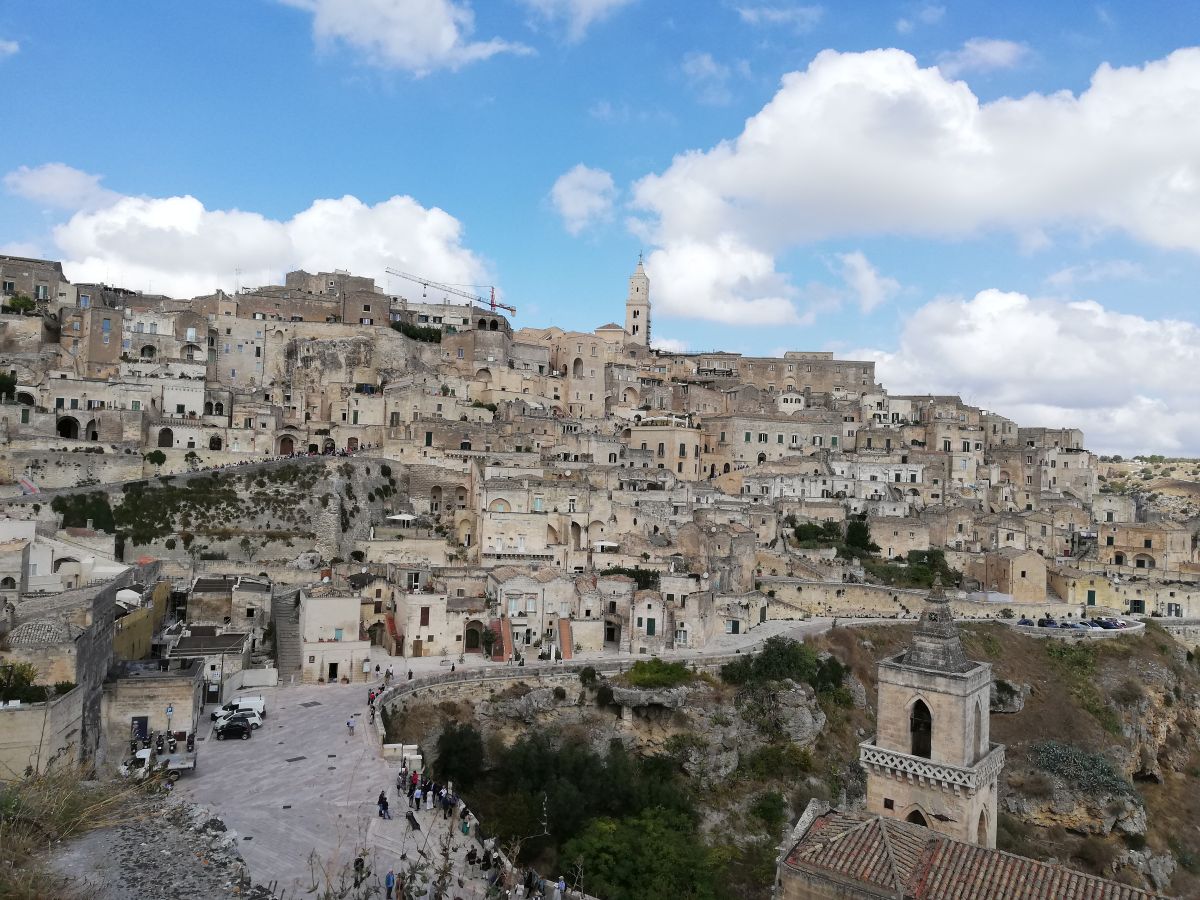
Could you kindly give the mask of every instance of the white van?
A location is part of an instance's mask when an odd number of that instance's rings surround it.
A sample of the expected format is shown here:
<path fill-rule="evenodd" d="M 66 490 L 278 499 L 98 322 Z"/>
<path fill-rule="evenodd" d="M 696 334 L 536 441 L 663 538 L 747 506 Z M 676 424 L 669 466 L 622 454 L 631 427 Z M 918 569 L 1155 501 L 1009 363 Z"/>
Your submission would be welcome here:
<path fill-rule="evenodd" d="M 266 718 L 266 705 L 264 697 L 259 696 L 248 696 L 236 697 L 211 714 L 211 719 L 215 720 L 228 714 L 240 710 L 250 710 L 255 712 L 262 718 Z"/>

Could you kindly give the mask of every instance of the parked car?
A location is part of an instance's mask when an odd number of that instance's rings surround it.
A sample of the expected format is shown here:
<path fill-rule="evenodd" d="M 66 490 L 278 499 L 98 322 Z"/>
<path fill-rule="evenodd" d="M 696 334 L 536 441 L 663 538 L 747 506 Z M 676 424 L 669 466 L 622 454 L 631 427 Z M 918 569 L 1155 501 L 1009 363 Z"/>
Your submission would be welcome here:
<path fill-rule="evenodd" d="M 240 709 L 223 714 L 216 720 L 216 724 L 220 725 L 234 718 L 246 719 L 255 731 L 262 725 L 262 718 L 257 712 L 245 709 Z"/>
<path fill-rule="evenodd" d="M 253 730 L 250 724 L 245 718 L 234 717 L 217 725 L 214 731 L 216 739 L 220 741 L 230 738 L 238 738 L 242 740 L 250 740 Z"/>
<path fill-rule="evenodd" d="M 1029 618 L 1023 617 L 1017 622 L 1018 625 L 1023 626 L 1034 626 L 1035 622 Z"/>
<path fill-rule="evenodd" d="M 1037 626 L 1045 628 L 1057 628 L 1060 626 L 1053 619 L 1044 618 L 1037 620 Z"/>
<path fill-rule="evenodd" d="M 230 712 L 234 712 L 243 709 L 252 710 L 264 719 L 267 715 L 266 710 L 265 699 L 261 696 L 249 696 L 237 697 L 215 711 L 211 715 L 211 719 L 215 721 Z"/>

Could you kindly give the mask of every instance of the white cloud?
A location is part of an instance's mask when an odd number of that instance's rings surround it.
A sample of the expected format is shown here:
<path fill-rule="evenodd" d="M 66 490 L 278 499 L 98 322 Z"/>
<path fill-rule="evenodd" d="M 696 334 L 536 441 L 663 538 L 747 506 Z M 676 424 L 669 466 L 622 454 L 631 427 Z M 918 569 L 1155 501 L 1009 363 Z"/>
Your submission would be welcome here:
<path fill-rule="evenodd" d="M 590 26 L 607 18 L 622 8 L 631 4 L 636 0 L 521 0 L 525 5 L 542 18 L 548 21 L 565 23 L 568 41 L 575 42 L 581 40 Z"/>
<path fill-rule="evenodd" d="M 556 210 L 563 220 L 564 226 L 570 234 L 577 235 L 589 227 L 610 218 L 616 191 L 614 180 L 609 172 L 578 164 L 557 179 L 550 193 L 551 200 Z"/>
<path fill-rule="evenodd" d="M 1200 251 L 1200 118 L 1189 114 L 1200 101 L 1200 49 L 1185 49 L 1139 68 L 1100 67 L 1084 93 L 1036 94 L 981 103 L 964 82 L 950 80 L 937 67 L 920 68 L 912 56 L 900 50 L 819 54 L 806 71 L 787 73 L 777 94 L 746 123 L 741 135 L 710 148 L 678 154 L 664 173 L 645 176 L 633 185 L 634 231 L 668 258 L 686 254 L 688 290 L 660 278 L 655 297 L 683 315 L 705 317 L 715 309 L 712 302 L 690 303 L 693 295 L 728 303 L 763 301 L 776 311 L 789 296 L 787 281 L 775 271 L 775 255 L 801 244 L 832 238 L 889 235 L 960 238 L 1003 229 L 1035 247 L 1047 241 L 1046 231 L 1123 232 L 1149 245 Z M 725 271 L 722 264 L 748 259 L 770 280 Z M 713 264 L 698 264 L 707 247 Z"/>
<path fill-rule="evenodd" d="M 474 30 L 474 14 L 470 7 L 459 0 L 277 0 L 312 14 L 314 39 L 323 47 L 341 44 L 362 54 L 365 62 L 378 67 L 400 69 L 422 76 L 439 69 L 457 70 L 463 66 L 502 53 L 532 53 L 528 47 L 496 38 L 480 42 L 469 39 Z"/>
<path fill-rule="evenodd" d="M 792 301 L 795 292 L 775 269 L 772 257 L 741 243 L 731 236 L 722 235 L 707 243 L 687 240 L 669 244 L 652 252 L 646 261 L 646 268 L 655 286 L 655 311 L 657 315 L 704 319 L 731 325 L 765 325 L 800 324 L 802 320 Z"/>
<path fill-rule="evenodd" d="M 881 275 L 860 250 L 839 255 L 838 259 L 841 264 L 841 275 L 864 313 L 869 313 L 893 297 L 900 290 L 899 282 L 892 278 Z"/>
<path fill-rule="evenodd" d="M 748 63 L 741 61 L 732 66 L 720 62 L 707 52 L 692 51 L 685 55 L 681 65 L 681 71 L 701 102 L 711 105 L 725 105 L 732 101 L 732 92 L 729 84 L 735 74 L 745 77 L 749 75 Z"/>
<path fill-rule="evenodd" d="M 0 255 L 12 256 L 30 258 L 42 258 L 42 252 L 39 245 L 31 242 L 17 241 L 0 244 Z"/>
<path fill-rule="evenodd" d="M 1059 288 L 1068 288 L 1074 285 L 1116 280 L 1139 279 L 1145 277 L 1144 268 L 1139 264 L 1128 260 L 1118 259 L 1117 260 L 1093 261 L 1078 265 L 1066 267 L 1049 275 L 1045 280 L 1048 285 Z"/>
<path fill-rule="evenodd" d="M 26 199 L 56 208 L 74 210 L 104 206 L 118 200 L 121 195 L 100 186 L 101 176 L 84 172 L 62 163 L 47 163 L 36 167 L 22 166 L 6 174 L 3 180 L 7 190 Z"/>
<path fill-rule="evenodd" d="M 1091 301 L 1065 303 L 987 289 L 970 300 L 939 298 L 918 309 L 905 323 L 897 352 L 856 351 L 876 360 L 879 380 L 893 393 L 959 393 L 972 404 L 988 408 L 1028 426 L 1051 425 L 1083 428 L 1088 446 L 1100 452 L 1200 454 L 1200 411 L 1195 404 L 1194 374 L 1200 361 L 1200 328 L 1192 323 L 1117 313 Z"/>
<path fill-rule="evenodd" d="M 980 38 L 971 38 L 958 50 L 941 54 L 938 59 L 939 68 L 947 76 L 952 78 L 970 72 L 985 72 L 1014 68 L 1028 59 L 1030 51 L 1027 45 L 1007 40 Z"/>
<path fill-rule="evenodd" d="M 463 243 L 462 223 L 439 208 L 424 208 L 411 197 L 397 196 L 370 206 L 351 196 L 318 200 L 288 220 L 278 220 L 242 210 L 210 210 L 192 196 L 161 198 L 118 196 L 108 206 L 81 209 L 52 231 L 69 277 L 75 281 L 116 281 L 122 286 L 188 297 L 211 292 L 216 288 L 233 289 L 238 268 L 253 277 L 262 272 L 279 273 L 296 267 L 314 271 L 342 268 L 383 280 L 388 265 L 417 272 L 442 282 L 477 283 L 486 280 L 485 265 Z"/>
<path fill-rule="evenodd" d="M 913 15 L 899 19 L 895 24 L 896 30 L 903 34 L 911 33 L 917 24 L 932 25 L 937 24 L 943 19 L 946 7 L 933 4 L 925 4 L 917 9 Z"/>
<path fill-rule="evenodd" d="M 0 58 L 3 58 L 14 55 L 19 52 L 20 46 L 17 41 L 0 39 Z"/>
<path fill-rule="evenodd" d="M 742 21 L 751 25 L 788 26 L 801 33 L 810 31 L 823 19 L 824 9 L 818 5 L 758 5 L 760 6 L 738 6 L 737 11 Z"/>
<path fill-rule="evenodd" d="M 651 344 L 653 348 L 661 351 L 672 353 L 681 353 L 687 351 L 688 347 L 686 342 L 682 340 L 673 338 L 662 338 L 656 337 L 651 340 Z"/>

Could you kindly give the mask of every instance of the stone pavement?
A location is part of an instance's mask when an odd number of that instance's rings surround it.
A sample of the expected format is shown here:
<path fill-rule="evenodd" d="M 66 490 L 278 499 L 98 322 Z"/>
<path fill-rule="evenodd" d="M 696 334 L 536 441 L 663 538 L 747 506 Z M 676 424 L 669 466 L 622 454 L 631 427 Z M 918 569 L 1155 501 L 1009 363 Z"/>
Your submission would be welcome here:
<path fill-rule="evenodd" d="M 381 880 L 390 865 L 401 871 L 403 854 L 417 860 L 420 850 L 432 861 L 439 862 L 443 835 L 458 819 L 444 820 L 438 811 L 416 813 L 422 831 L 411 833 L 405 817 L 407 798 L 400 800 L 395 789 L 396 769 L 381 758 L 374 728 L 368 727 L 367 689 L 360 685 L 300 685 L 264 690 L 269 715 L 251 740 L 216 741 L 207 722 L 200 729 L 197 770 L 176 783 L 176 796 L 212 808 L 236 834 L 254 882 L 277 887 L 289 899 L 303 896 L 313 884 L 311 854 L 333 874 L 350 865 L 363 849 L 373 854 L 372 867 Z M 465 854 L 471 840 L 454 830 L 452 842 L 456 871 L 466 873 Z M 376 798 L 386 788 L 394 819 L 384 820 L 377 815 Z M 483 897 L 482 881 L 455 890 L 464 898 Z M 348 734 L 345 721 L 352 716 L 357 724 L 353 738 Z"/>

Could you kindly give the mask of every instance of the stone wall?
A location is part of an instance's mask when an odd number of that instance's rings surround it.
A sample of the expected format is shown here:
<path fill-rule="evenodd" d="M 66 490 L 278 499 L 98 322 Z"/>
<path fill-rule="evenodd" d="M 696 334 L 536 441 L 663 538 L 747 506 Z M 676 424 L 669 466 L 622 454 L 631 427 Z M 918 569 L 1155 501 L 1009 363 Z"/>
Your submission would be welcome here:
<path fill-rule="evenodd" d="M 27 770 L 46 771 L 54 764 L 73 764 L 81 758 L 83 707 L 87 692 L 80 685 L 49 703 L 31 704 L 0 707 L 0 781 L 21 778 Z"/>

